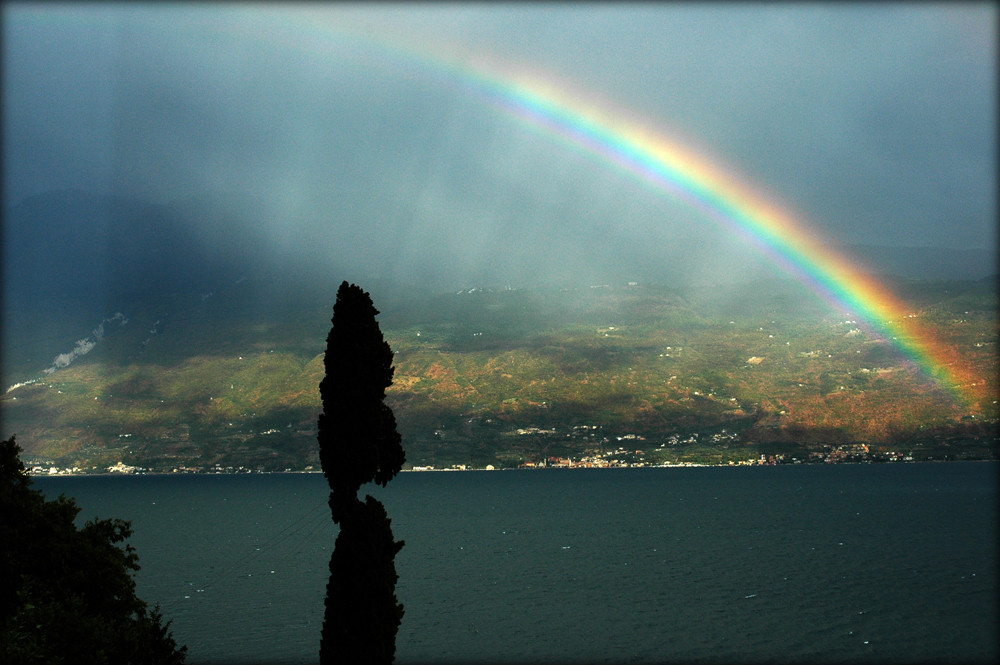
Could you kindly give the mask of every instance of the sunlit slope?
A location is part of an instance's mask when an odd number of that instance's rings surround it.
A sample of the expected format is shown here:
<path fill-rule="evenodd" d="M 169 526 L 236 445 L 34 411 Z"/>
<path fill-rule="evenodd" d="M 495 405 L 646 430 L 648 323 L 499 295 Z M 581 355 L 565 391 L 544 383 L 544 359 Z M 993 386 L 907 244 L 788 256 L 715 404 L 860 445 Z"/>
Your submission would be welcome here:
<path fill-rule="evenodd" d="M 382 328 L 395 353 L 396 380 L 389 393 L 411 464 L 506 464 L 556 454 L 581 454 L 600 442 L 570 436 L 573 427 L 600 426 L 603 437 L 634 433 L 656 443 L 673 433 L 736 431 L 739 444 L 727 442 L 725 456 L 737 458 L 770 446 L 857 442 L 894 446 L 927 434 L 956 440 L 982 434 L 996 416 L 996 296 L 991 282 L 903 283 L 896 286 L 924 324 L 936 330 L 960 358 L 980 370 L 975 405 L 961 406 L 887 344 L 789 282 L 770 282 L 742 294 L 721 291 L 683 292 L 645 285 L 524 290 L 483 290 L 435 296 L 384 297 L 379 301 Z M 86 468 L 121 463 L 163 470 L 183 467 L 318 468 L 315 441 L 323 351 L 332 305 L 318 293 L 270 298 L 264 285 L 243 281 L 206 293 L 178 293 L 131 307 L 126 325 L 112 324 L 89 353 L 47 375 L 46 362 L 6 363 L 22 371 L 13 381 L 38 380 L 2 396 L 2 437 L 15 433 L 30 459 Z M 557 432 L 543 437 L 515 434 L 532 426 Z M 64 335 L 63 347 L 88 334 L 86 328 Z M 665 451 L 682 457 L 691 451 Z"/>

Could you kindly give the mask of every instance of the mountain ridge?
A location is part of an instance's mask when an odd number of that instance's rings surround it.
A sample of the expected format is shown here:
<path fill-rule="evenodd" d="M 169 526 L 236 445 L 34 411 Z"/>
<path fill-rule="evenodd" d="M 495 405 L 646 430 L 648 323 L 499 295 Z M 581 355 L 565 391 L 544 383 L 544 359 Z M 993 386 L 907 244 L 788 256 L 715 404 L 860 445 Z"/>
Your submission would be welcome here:
<path fill-rule="evenodd" d="M 919 372 L 870 332 L 858 332 L 804 285 L 770 273 L 746 273 L 743 285 L 658 282 L 637 277 L 633 266 L 623 266 L 622 277 L 599 282 L 521 285 L 480 283 L 434 292 L 374 277 L 361 285 L 372 293 L 398 364 L 392 402 L 414 463 L 510 463 L 553 453 L 581 452 L 591 443 L 573 438 L 573 427 L 585 425 L 658 437 L 695 432 L 739 434 L 727 456 L 793 445 L 790 436 L 806 447 L 825 440 L 894 445 L 902 438 L 938 428 L 944 438 L 968 431 L 968 419 L 994 422 L 996 289 L 991 279 L 947 281 L 901 276 L 881 278 L 984 375 L 978 403 L 968 410 L 949 403 Z M 73 193 L 33 200 L 4 222 L 3 388 L 22 384 L 0 398 L 0 426 L 33 454 L 76 463 L 207 466 L 242 462 L 267 468 L 304 468 L 312 458 L 322 349 L 338 278 L 336 265 L 308 280 L 265 259 L 262 236 L 244 238 L 235 253 L 224 235 L 195 228 L 206 220 L 221 219 L 231 230 L 238 220 L 223 210 L 201 219 L 195 213 L 203 201 L 182 208 Z M 565 430 L 567 442 L 550 436 L 510 434 L 533 428 Z"/>
<path fill-rule="evenodd" d="M 722 444 L 660 451 L 682 460 L 737 459 L 784 450 L 804 455 L 822 444 L 865 444 L 888 450 L 923 434 L 936 441 L 970 441 L 980 455 L 996 419 L 995 344 L 992 334 L 997 291 L 990 284 L 970 282 L 913 283 L 906 296 L 983 373 L 978 404 L 968 409 L 957 404 L 883 340 L 862 331 L 794 282 L 744 300 L 739 310 L 653 285 L 584 286 L 573 290 L 475 290 L 427 296 L 386 309 L 380 323 L 395 354 L 395 380 L 389 394 L 412 466 L 455 464 L 504 466 L 556 456 L 581 455 L 605 443 L 577 436 L 583 426 L 608 438 L 630 434 L 658 443 L 699 433 Z M 154 308 L 130 313 L 127 325 L 110 324 L 100 343 L 68 365 L 0 397 L 0 425 L 36 457 L 104 468 L 118 463 L 149 468 L 257 467 L 272 470 L 315 466 L 315 432 L 323 341 L 329 328 L 330 302 L 285 302 L 285 309 L 254 309 L 254 289 L 240 293 L 239 286 L 205 299 L 194 293 L 178 298 L 172 319 Z"/>

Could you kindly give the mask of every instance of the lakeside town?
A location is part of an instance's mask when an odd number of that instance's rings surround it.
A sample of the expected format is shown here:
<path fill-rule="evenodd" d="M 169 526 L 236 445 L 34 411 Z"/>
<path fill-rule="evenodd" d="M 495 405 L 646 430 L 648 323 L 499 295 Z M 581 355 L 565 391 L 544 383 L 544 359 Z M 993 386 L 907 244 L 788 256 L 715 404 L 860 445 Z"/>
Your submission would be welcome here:
<path fill-rule="evenodd" d="M 525 461 L 513 466 L 452 464 L 446 466 L 418 465 L 403 468 L 404 472 L 486 471 L 520 469 L 585 469 L 636 468 L 672 468 L 718 466 L 773 466 L 787 464 L 902 463 L 921 461 L 934 461 L 933 457 L 917 460 L 912 452 L 886 451 L 872 451 L 867 444 L 853 444 L 837 445 L 827 444 L 820 450 L 810 451 L 803 456 L 791 456 L 784 454 L 764 455 L 714 464 L 685 461 L 657 460 L 640 448 L 619 446 L 611 450 L 574 457 L 553 456 L 537 461 Z M 224 466 L 220 465 L 202 466 L 181 465 L 168 469 L 151 469 L 119 462 L 109 467 L 84 469 L 77 467 L 59 467 L 46 464 L 32 463 L 27 469 L 28 473 L 35 476 L 214 474 L 290 473 L 322 473 L 311 464 L 301 469 L 286 468 L 280 471 L 242 466 Z M 618 439 L 641 443 L 646 440 L 641 435 L 624 435 Z"/>
<path fill-rule="evenodd" d="M 410 439 L 406 453 L 413 458 L 401 468 L 405 472 L 432 472 L 563 469 L 673 468 L 721 466 L 760 466 L 830 464 L 905 463 L 933 461 L 980 461 L 998 459 L 994 438 L 987 440 L 930 432 L 921 438 L 891 446 L 865 442 L 762 443 L 747 440 L 746 432 L 728 426 L 661 434 L 623 430 L 604 424 L 582 424 L 514 427 L 491 417 L 463 418 L 459 423 L 442 424 Z M 105 453 L 120 452 L 102 463 L 96 460 L 84 465 L 63 466 L 56 460 L 28 457 L 24 462 L 30 475 L 38 476 L 124 475 L 320 473 L 317 449 L 304 453 L 299 464 L 280 459 L 265 449 L 244 448 L 246 455 L 199 457 L 162 456 L 151 464 L 143 465 L 134 443 Z M 474 457 L 462 452 L 473 446 L 485 447 L 490 454 Z M 315 433 L 297 429 L 294 433 L 314 441 Z M 132 433 L 120 433 L 117 441 L 135 441 Z M 259 432 L 270 437 L 283 433 L 273 428 Z"/>
<path fill-rule="evenodd" d="M 591 468 L 667 468 L 721 466 L 774 466 L 784 464 L 819 464 L 893 462 L 911 462 L 916 461 L 911 453 L 892 451 L 881 453 L 872 453 L 867 444 L 849 444 L 851 445 L 824 446 L 824 450 L 809 452 L 806 458 L 790 457 L 784 454 L 766 455 L 716 464 L 679 461 L 646 462 L 644 451 L 640 449 L 630 450 L 619 448 L 601 455 L 588 455 L 577 458 L 555 456 L 536 462 L 524 462 L 517 465 L 517 469 L 549 469 L 563 468 L 568 469 Z M 480 469 L 466 465 L 453 465 L 437 469 L 433 466 L 415 466 L 410 471 L 459 471 Z M 494 470 L 494 465 L 487 465 L 484 470 Z"/>

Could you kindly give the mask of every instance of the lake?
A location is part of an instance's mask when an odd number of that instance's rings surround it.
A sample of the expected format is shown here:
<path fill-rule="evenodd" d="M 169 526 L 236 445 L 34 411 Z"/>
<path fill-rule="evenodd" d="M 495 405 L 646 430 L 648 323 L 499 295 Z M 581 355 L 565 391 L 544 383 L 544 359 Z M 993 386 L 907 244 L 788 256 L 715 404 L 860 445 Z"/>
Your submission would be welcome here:
<path fill-rule="evenodd" d="M 397 595 L 406 609 L 397 639 L 397 663 L 512 662 L 992 662 L 998 660 L 997 462 L 790 466 L 770 467 L 402 473 L 385 488 L 365 488 L 386 504 L 396 538 L 407 542 L 397 557 Z M 141 569 L 137 574 L 138 595 L 152 604 L 159 602 L 178 642 L 188 644 L 188 663 L 316 663 L 329 559 L 337 531 L 329 516 L 325 479 L 317 474 L 42 477 L 35 484 L 51 498 L 61 493 L 77 498 L 82 518 L 114 516 L 132 520 Z"/>

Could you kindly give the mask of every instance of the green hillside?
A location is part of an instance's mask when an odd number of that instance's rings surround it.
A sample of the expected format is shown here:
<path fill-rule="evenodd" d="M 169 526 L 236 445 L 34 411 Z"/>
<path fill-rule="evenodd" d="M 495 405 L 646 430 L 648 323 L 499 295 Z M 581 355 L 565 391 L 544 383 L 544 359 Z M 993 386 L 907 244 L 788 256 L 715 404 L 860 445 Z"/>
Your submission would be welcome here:
<path fill-rule="evenodd" d="M 976 376 L 972 404 L 958 403 L 890 345 L 792 282 L 759 283 L 750 296 L 715 290 L 681 292 L 645 284 L 555 289 L 485 290 L 437 295 L 375 298 L 383 330 L 395 353 L 396 379 L 389 393 L 411 466 L 509 466 L 552 458 L 619 452 L 648 461 L 726 462 L 777 454 L 806 460 L 811 452 L 863 443 L 873 453 L 900 451 L 926 457 L 994 457 L 998 448 L 993 434 L 997 416 L 996 295 L 992 282 L 902 282 L 894 286 L 926 328 L 934 330 Z M 243 282 L 211 294 L 180 294 L 122 309 L 128 324 L 111 323 L 92 350 L 65 367 L 43 375 L 46 360 L 69 349 L 97 320 L 47 340 L 36 337 L 8 342 L 4 370 L 14 383 L 37 379 L 0 397 L 1 439 L 15 433 L 29 464 L 97 470 L 119 463 L 161 471 L 177 469 L 319 469 L 315 438 L 324 343 L 330 324 L 332 294 L 265 295 L 265 288 Z"/>

